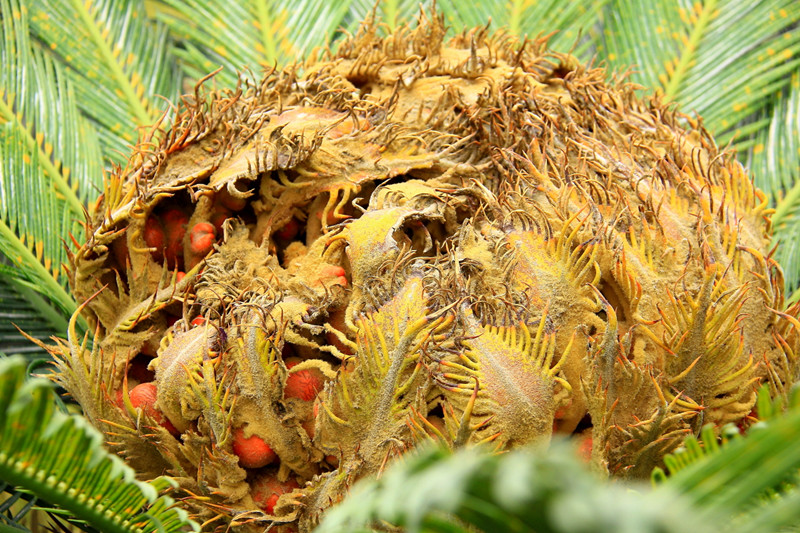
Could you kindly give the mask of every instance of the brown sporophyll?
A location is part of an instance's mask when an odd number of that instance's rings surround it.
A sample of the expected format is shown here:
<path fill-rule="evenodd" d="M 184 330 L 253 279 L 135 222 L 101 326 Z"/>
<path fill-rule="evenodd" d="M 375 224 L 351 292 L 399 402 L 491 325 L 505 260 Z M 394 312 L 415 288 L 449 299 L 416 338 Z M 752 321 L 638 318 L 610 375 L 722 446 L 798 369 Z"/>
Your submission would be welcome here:
<path fill-rule="evenodd" d="M 756 385 L 769 381 L 778 392 L 797 378 L 798 308 L 784 309 L 782 272 L 769 253 L 771 231 L 767 201 L 731 154 L 720 150 L 697 121 L 654 99 L 640 100 L 632 85 L 547 48 L 545 39 L 523 41 L 479 27 L 443 43 L 443 20 L 425 17 L 382 38 L 370 23 L 321 59 L 269 71 L 258 85 L 211 93 L 202 85 L 182 100 L 171 130 L 142 140 L 125 166 L 110 176 L 81 248 L 71 256 L 71 288 L 95 334 L 92 346 L 71 334 L 54 349 L 60 361 L 60 379 L 114 449 L 147 479 L 166 473 L 177 479 L 198 519 L 256 530 L 311 531 L 324 510 L 342 499 L 355 479 L 380 473 L 394 458 L 431 438 L 451 447 L 482 446 L 489 453 L 548 440 L 553 433 L 574 434 L 597 467 L 619 476 L 644 476 L 688 434 L 705 424 L 743 421 L 754 406 Z"/>

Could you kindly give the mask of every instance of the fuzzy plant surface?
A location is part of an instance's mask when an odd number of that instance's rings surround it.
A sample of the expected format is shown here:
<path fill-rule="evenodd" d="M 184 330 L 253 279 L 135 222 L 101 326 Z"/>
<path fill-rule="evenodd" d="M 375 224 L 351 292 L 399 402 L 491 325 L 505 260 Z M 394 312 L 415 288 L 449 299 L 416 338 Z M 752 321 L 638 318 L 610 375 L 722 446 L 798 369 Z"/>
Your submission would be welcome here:
<path fill-rule="evenodd" d="M 354 481 L 380 473 L 405 451 L 432 440 L 448 448 L 482 447 L 489 453 L 547 443 L 553 434 L 572 435 L 596 468 L 619 477 L 646 477 L 684 438 L 706 424 L 747 423 L 761 382 L 783 395 L 797 377 L 798 306 L 785 307 L 783 273 L 771 253 L 770 205 L 732 154 L 721 149 L 698 121 L 655 98 L 640 98 L 634 85 L 548 48 L 546 38 L 526 40 L 476 27 L 447 40 L 442 17 L 423 13 L 417 22 L 381 37 L 373 20 L 319 58 L 269 71 L 260 81 L 217 92 L 201 84 L 181 100 L 170 127 L 143 135 L 127 162 L 112 172 L 85 228 L 83 243 L 68 257 L 71 291 L 79 306 L 65 340 L 49 348 L 59 362 L 58 380 L 80 403 L 87 417 L 107 435 L 107 444 L 147 480 L 167 473 L 179 482 L 194 518 L 209 528 L 311 532 L 327 509 L 341 501 Z M 79 319 L 90 325 L 84 337 L 74 327 Z"/>

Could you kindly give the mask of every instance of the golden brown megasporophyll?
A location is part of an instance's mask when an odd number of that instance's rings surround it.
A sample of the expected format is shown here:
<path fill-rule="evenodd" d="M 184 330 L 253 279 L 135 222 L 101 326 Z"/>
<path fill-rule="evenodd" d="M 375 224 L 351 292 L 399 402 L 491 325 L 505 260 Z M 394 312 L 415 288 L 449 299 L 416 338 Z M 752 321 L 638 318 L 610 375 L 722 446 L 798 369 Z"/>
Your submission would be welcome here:
<path fill-rule="evenodd" d="M 170 127 L 140 141 L 127 166 L 112 173 L 87 227 L 86 241 L 71 257 L 71 284 L 94 340 L 71 336 L 54 349 L 60 359 L 59 379 L 107 436 L 109 445 L 144 477 L 173 475 L 189 497 L 184 501 L 210 528 L 238 524 L 243 530 L 310 531 L 323 511 L 343 498 L 353 481 L 379 472 L 404 451 L 432 439 L 451 447 L 482 445 L 488 453 L 549 440 L 553 433 L 571 434 L 590 450 L 593 463 L 616 476 L 645 476 L 684 436 L 707 423 L 747 422 L 759 383 L 770 382 L 779 394 L 797 376 L 798 308 L 784 311 L 782 272 L 771 256 L 768 202 L 732 155 L 720 150 L 699 122 L 654 99 L 640 99 L 633 86 L 546 48 L 545 39 L 522 42 L 478 28 L 444 42 L 443 21 L 425 17 L 382 38 L 372 22 L 320 59 L 268 72 L 259 84 L 214 93 L 201 85 L 181 102 Z"/>

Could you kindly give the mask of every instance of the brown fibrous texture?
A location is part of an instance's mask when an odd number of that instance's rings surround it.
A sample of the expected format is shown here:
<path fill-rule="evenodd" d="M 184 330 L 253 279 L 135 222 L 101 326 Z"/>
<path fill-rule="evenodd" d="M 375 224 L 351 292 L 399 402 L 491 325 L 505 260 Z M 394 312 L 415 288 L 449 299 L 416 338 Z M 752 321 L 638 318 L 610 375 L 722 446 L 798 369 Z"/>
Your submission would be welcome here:
<path fill-rule="evenodd" d="M 720 150 L 699 121 L 654 98 L 641 98 L 635 86 L 547 48 L 545 39 L 519 42 L 507 35 L 471 29 L 445 43 L 442 19 L 423 16 L 385 38 L 371 21 L 334 51 L 302 64 L 268 71 L 260 83 L 217 92 L 201 84 L 181 101 L 169 128 L 157 126 L 139 142 L 127 165 L 110 175 L 102 200 L 87 226 L 85 244 L 71 255 L 71 283 L 95 339 L 80 339 L 73 330 L 57 347 L 61 382 L 108 437 L 108 446 L 129 461 L 145 479 L 169 473 L 185 491 L 184 505 L 212 526 L 311 531 L 325 509 L 343 499 L 354 480 L 378 474 L 396 458 L 424 441 L 450 447 L 481 446 L 490 454 L 529 444 L 545 445 L 554 433 L 572 435 L 595 467 L 616 476 L 643 477 L 687 436 L 707 424 L 750 423 L 758 385 L 767 382 L 781 395 L 797 375 L 798 309 L 784 305 L 782 272 L 770 253 L 769 203 L 731 153 Z M 157 392 L 142 405 L 125 401 L 124 390 Z"/>

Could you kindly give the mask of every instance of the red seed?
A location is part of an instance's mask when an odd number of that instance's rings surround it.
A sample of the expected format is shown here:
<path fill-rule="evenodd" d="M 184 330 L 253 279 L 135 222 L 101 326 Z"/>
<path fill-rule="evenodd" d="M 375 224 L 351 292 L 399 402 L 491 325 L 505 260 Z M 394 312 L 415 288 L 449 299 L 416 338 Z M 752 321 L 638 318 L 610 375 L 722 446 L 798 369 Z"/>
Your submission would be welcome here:
<path fill-rule="evenodd" d="M 326 218 L 326 222 L 328 226 L 334 225 L 338 223 L 347 218 L 351 217 L 348 215 L 342 218 L 336 215 L 332 208 L 327 214 Z M 315 213 L 316 218 L 321 221 L 323 215 L 324 207 Z"/>
<path fill-rule="evenodd" d="M 237 197 L 230 194 L 226 189 L 222 189 L 219 193 L 218 197 L 219 201 L 223 206 L 232 211 L 239 211 L 243 209 L 247 204 L 247 200 L 244 198 Z"/>
<path fill-rule="evenodd" d="M 340 266 L 331 265 L 327 265 L 320 270 L 323 275 L 334 277 L 346 277 L 346 272 L 344 268 Z"/>
<path fill-rule="evenodd" d="M 308 369 L 290 373 L 287 378 L 286 385 L 284 389 L 284 398 L 297 398 L 306 401 L 310 401 L 314 399 L 323 388 L 324 381 L 311 370 Z"/>
<path fill-rule="evenodd" d="M 145 243 L 148 247 L 153 249 L 152 254 L 156 261 L 160 261 L 163 256 L 163 252 L 165 245 L 165 234 L 162 225 L 156 217 L 152 216 L 145 221 L 145 226 L 143 235 Z"/>
<path fill-rule="evenodd" d="M 285 366 L 289 369 L 293 368 L 293 367 L 302 362 L 302 359 L 298 357 L 294 356 L 290 356 L 283 359 Z"/>
<path fill-rule="evenodd" d="M 345 287 L 349 284 L 346 277 L 346 272 L 344 268 L 340 266 L 330 265 L 326 265 L 319 270 L 320 276 L 318 280 L 341 285 Z"/>
<path fill-rule="evenodd" d="M 592 458 L 593 439 L 590 432 L 587 436 L 583 436 L 579 437 L 578 452 L 578 456 L 586 462 L 586 463 L 590 463 Z"/>
<path fill-rule="evenodd" d="M 188 224 L 189 218 L 183 211 L 177 208 L 171 208 L 162 215 L 165 231 L 165 244 L 166 248 L 165 253 L 170 268 L 174 268 L 177 264 L 178 258 L 183 256 L 183 240 L 187 231 L 186 226 Z"/>
<path fill-rule="evenodd" d="M 202 222 L 194 225 L 189 234 L 190 243 L 190 250 L 195 254 L 199 256 L 205 256 L 210 252 L 215 241 L 216 233 L 214 226 L 211 224 L 206 222 Z"/>
<path fill-rule="evenodd" d="M 180 283 L 184 278 L 185 276 L 185 272 L 181 271 L 178 271 L 176 275 L 176 283 Z"/>
<path fill-rule="evenodd" d="M 252 487 L 252 497 L 255 503 L 267 514 L 273 514 L 276 503 L 281 495 L 290 492 L 299 487 L 298 483 L 292 478 L 281 484 L 274 475 L 267 475 L 257 480 Z"/>
<path fill-rule="evenodd" d="M 205 318 L 201 316 L 197 316 L 199 317 L 195 317 L 191 322 L 191 326 L 200 326 L 204 324 L 205 322 Z"/>
<path fill-rule="evenodd" d="M 179 433 L 172 423 L 155 407 L 157 396 L 157 388 L 155 384 L 151 382 L 139 384 L 129 391 L 129 398 L 134 408 L 141 408 L 144 413 L 170 432 L 171 434 L 176 435 Z"/>
<path fill-rule="evenodd" d="M 151 410 L 155 410 L 154 404 L 156 403 L 157 395 L 157 388 L 155 384 L 151 382 L 139 384 L 129 391 L 129 397 L 134 408 L 138 408 L 140 407 L 147 412 Z"/>
<path fill-rule="evenodd" d="M 293 240 L 299 233 L 301 227 L 300 222 L 295 218 L 293 218 L 275 233 L 276 237 L 282 240 L 287 241 Z"/>
<path fill-rule="evenodd" d="M 243 428 L 238 428 L 233 431 L 233 453 L 238 456 L 240 465 L 245 468 L 260 468 L 269 464 L 277 460 L 277 456 L 270 446 L 260 437 L 255 434 L 246 439 Z"/>

